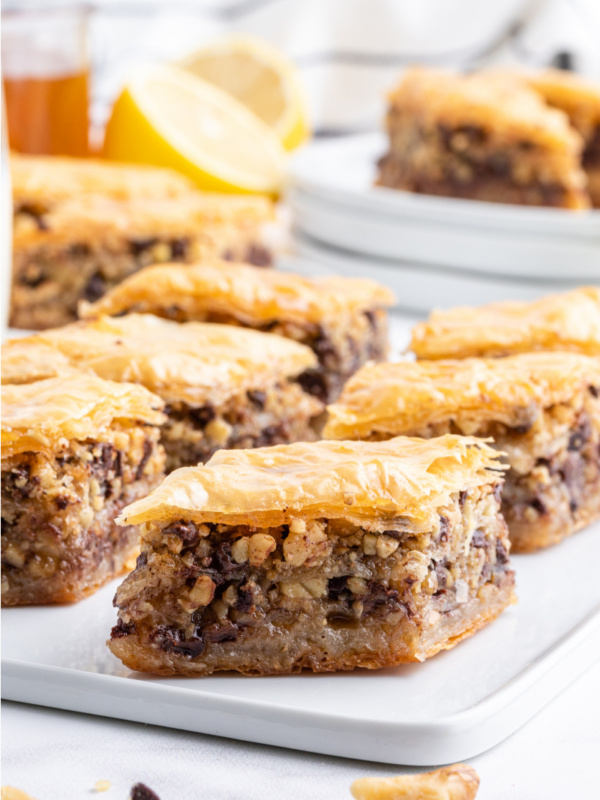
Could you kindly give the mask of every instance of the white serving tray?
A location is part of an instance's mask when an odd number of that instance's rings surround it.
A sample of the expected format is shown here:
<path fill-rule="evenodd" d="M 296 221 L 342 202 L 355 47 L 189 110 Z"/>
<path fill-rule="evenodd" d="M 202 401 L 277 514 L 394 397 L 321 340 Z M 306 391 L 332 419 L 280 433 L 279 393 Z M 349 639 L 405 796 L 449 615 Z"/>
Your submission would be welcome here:
<path fill-rule="evenodd" d="M 570 283 L 600 280 L 600 211 L 573 212 L 560 209 L 515 206 L 419 195 L 373 186 L 376 159 L 386 148 L 382 135 L 374 134 L 311 144 L 297 155 L 290 168 L 288 198 L 295 224 L 308 234 L 326 244 L 365 255 L 466 269 L 473 272 L 541 279 L 561 279 Z"/>
<path fill-rule="evenodd" d="M 426 765 L 465 760 L 489 748 L 511 734 L 600 657 L 600 586 L 594 568 L 600 558 L 600 525 L 596 525 L 554 548 L 533 556 L 515 557 L 520 603 L 508 609 L 497 621 L 453 649 L 426 662 L 376 672 L 360 671 L 346 674 L 256 678 L 227 674 L 201 679 L 159 679 L 128 671 L 109 651 L 104 643 L 117 616 L 111 602 L 118 580 L 78 605 L 3 609 L 2 614 L 2 697 L 6 699 L 326 754 L 394 764 Z"/>

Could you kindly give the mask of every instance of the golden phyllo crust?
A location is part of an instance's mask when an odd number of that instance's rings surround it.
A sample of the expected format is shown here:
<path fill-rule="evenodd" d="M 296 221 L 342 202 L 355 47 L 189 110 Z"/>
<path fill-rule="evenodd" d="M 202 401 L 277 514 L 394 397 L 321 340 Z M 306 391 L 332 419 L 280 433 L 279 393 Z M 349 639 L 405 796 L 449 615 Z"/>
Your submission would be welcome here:
<path fill-rule="evenodd" d="M 413 329 L 410 349 L 421 359 L 462 358 L 473 356 L 500 356 L 537 350 L 574 351 L 590 355 L 600 355 L 600 289 L 592 285 L 561 294 L 548 296 L 532 302 L 502 302 L 479 307 L 463 307 L 442 311 L 434 311 L 426 322 L 420 323 Z"/>
<path fill-rule="evenodd" d="M 250 265 L 232 264 L 217 259 L 183 267 L 175 264 L 158 265 L 149 267 L 127 279 L 97 302 L 83 307 L 83 316 L 88 317 L 103 314 L 113 315 L 132 310 L 157 314 L 164 316 L 170 312 L 188 319 L 207 314 L 222 314 L 237 320 L 243 325 L 256 326 L 275 321 L 303 323 L 319 323 L 363 310 L 394 305 L 394 295 L 388 288 L 368 279 L 353 279 L 332 276 L 318 279 L 312 279 L 291 273 L 258 269 Z"/>
<path fill-rule="evenodd" d="M 317 363 L 312 351 L 302 345 L 283 338 L 236 327 L 206 323 L 179 324 L 148 315 L 134 314 L 119 318 L 104 317 L 47 331 L 23 341 L 48 344 L 67 357 L 72 366 L 89 370 L 108 380 L 137 382 L 169 401 L 204 402 L 220 403 L 234 392 L 243 392 L 261 383 L 267 383 L 281 377 L 294 376 Z"/>
<path fill-rule="evenodd" d="M 537 92 L 541 95 L 548 104 L 566 113 L 572 125 L 583 137 L 586 142 L 591 139 L 600 123 L 600 83 L 592 81 L 574 73 L 563 70 L 550 69 L 539 72 L 524 73 L 521 77 Z"/>
<path fill-rule="evenodd" d="M 572 130 L 565 115 L 549 108 L 536 94 L 523 86 L 519 80 L 511 76 L 494 73 L 476 73 L 466 76 L 433 69 L 415 67 L 408 70 L 397 87 L 387 97 L 391 107 L 400 107 L 404 113 L 412 112 L 429 127 L 444 122 L 451 128 L 469 125 L 493 131 L 495 137 L 509 142 L 518 137 L 526 136 L 528 140 L 546 148 L 578 154 L 581 150 L 582 144 L 579 135 Z"/>
<path fill-rule="evenodd" d="M 120 200 L 98 194 L 70 197 L 52 208 L 43 216 L 41 224 L 18 224 L 14 232 L 14 247 L 18 250 L 41 246 L 50 248 L 67 243 L 86 242 L 93 246 L 99 241 L 108 247 L 116 240 L 126 240 L 134 243 L 158 237 L 174 239 L 187 238 L 211 232 L 212 226 L 235 225 L 254 225 L 268 221 L 272 216 L 272 204 L 265 198 L 190 192 L 177 197 L 176 202 L 171 198 L 147 196 L 136 197 L 135 202 Z"/>
<path fill-rule="evenodd" d="M 107 381 L 93 375 L 73 374 L 67 379 L 57 377 L 22 385 L 6 385 L 2 387 L 2 415 L 1 442 L 3 459 L 23 452 L 51 453 L 66 441 L 92 439 L 102 435 L 113 422 L 128 420 L 155 426 L 163 421 L 162 400 L 143 387 L 131 384 Z"/>
<path fill-rule="evenodd" d="M 150 166 L 124 164 L 102 160 L 65 157 L 20 155 L 15 153 L 11 155 L 11 178 L 15 210 L 48 211 L 55 203 L 85 194 L 98 194 L 120 200 L 144 197 L 175 197 L 194 190 L 194 184 L 182 175 L 173 171 Z"/>
<path fill-rule="evenodd" d="M 338 403 L 328 406 L 329 418 L 324 430 L 324 437 L 334 439 L 383 437 L 404 434 L 420 435 L 429 428 L 451 420 L 461 431 L 474 433 L 487 422 L 497 422 L 512 428 L 531 425 L 545 408 L 567 402 L 590 386 L 600 386 L 600 361 L 580 354 L 560 352 L 533 352 L 497 359 L 469 359 L 387 363 L 365 367 L 348 382 Z"/>
<path fill-rule="evenodd" d="M 68 358 L 50 345 L 40 342 L 34 343 L 29 340 L 15 339 L 2 345 L 1 352 L 1 384 L 23 384 L 60 376 L 70 375 L 78 371 L 71 366 Z"/>
<path fill-rule="evenodd" d="M 383 442 L 313 442 L 241 451 L 219 451 L 205 466 L 183 469 L 171 474 L 152 494 L 125 509 L 120 518 L 121 524 L 162 523 L 183 518 L 194 521 L 263 526 L 283 525 L 295 518 L 311 520 L 323 517 L 352 520 L 379 530 L 389 520 L 402 514 L 413 527 L 423 530 L 437 522 L 439 508 L 450 502 L 453 493 L 496 483 L 502 470 L 498 454 L 484 442 L 473 438 L 448 435 L 434 440 L 399 437 Z"/>

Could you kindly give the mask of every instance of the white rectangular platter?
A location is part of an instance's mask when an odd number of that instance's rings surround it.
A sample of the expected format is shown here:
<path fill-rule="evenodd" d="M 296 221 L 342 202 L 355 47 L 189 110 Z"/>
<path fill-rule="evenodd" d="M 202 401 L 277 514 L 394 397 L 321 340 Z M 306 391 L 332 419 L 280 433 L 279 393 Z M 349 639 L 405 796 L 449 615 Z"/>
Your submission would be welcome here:
<path fill-rule="evenodd" d="M 374 672 L 255 678 L 226 674 L 200 679 L 162 679 L 131 672 L 120 664 L 104 644 L 117 617 L 112 601 L 118 580 L 77 605 L 2 609 L 2 697 L 6 699 L 326 754 L 388 763 L 423 766 L 467 759 L 491 747 L 512 733 L 600 657 L 600 582 L 596 573 L 600 557 L 600 522 L 550 550 L 535 555 L 514 557 L 519 603 L 505 611 L 498 620 L 452 650 L 423 663 Z M 392 319 L 392 335 L 396 356 L 407 344 L 408 320 Z"/>
<path fill-rule="evenodd" d="M 118 581 L 79 604 L 68 606 L 6 609 L 2 611 L 2 698 L 326 754 L 397 764 L 425 765 L 464 760 L 488 749 L 512 733 L 586 669 L 600 654 L 600 587 L 596 566 L 600 558 L 600 525 L 595 525 L 559 546 L 533 556 L 516 556 L 519 602 L 495 622 L 455 648 L 424 663 L 375 672 L 255 678 L 226 674 L 200 679 L 158 679 L 130 672 L 109 651 L 104 643 L 117 617 L 111 603 Z"/>

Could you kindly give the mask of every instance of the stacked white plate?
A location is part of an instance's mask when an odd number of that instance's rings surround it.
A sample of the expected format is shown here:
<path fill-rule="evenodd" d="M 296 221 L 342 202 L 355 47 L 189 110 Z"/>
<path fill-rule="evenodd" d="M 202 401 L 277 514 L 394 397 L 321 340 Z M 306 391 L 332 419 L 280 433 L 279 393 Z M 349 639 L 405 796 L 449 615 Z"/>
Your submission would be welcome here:
<path fill-rule="evenodd" d="M 366 275 L 386 283 L 396 291 L 400 307 L 426 312 L 433 306 L 445 307 L 519 298 L 527 299 L 585 284 L 600 284 L 600 210 L 577 212 L 560 209 L 506 205 L 420 195 L 374 186 L 377 159 L 385 152 L 387 142 L 381 133 L 311 143 L 296 156 L 291 165 L 288 192 L 298 253 L 347 275 Z"/>

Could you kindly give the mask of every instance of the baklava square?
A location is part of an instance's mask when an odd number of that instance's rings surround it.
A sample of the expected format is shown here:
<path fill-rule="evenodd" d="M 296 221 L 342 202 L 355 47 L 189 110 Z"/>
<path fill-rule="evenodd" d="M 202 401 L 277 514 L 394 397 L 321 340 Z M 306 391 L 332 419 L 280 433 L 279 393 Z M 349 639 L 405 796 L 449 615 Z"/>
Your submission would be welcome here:
<path fill-rule="evenodd" d="M 11 325 L 16 328 L 41 329 L 68 323 L 77 319 L 77 304 L 83 300 L 94 301 L 125 278 L 145 266 L 161 262 L 191 262 L 215 256 L 233 260 L 253 260 L 262 265 L 269 264 L 270 254 L 263 243 L 263 227 L 272 217 L 272 202 L 263 197 L 209 194 L 189 192 L 173 198 L 138 196 L 123 200 L 97 194 L 77 195 L 53 205 L 47 212 L 37 215 L 20 213 L 16 218 L 13 236 L 13 281 L 11 301 Z"/>
<path fill-rule="evenodd" d="M 229 265 L 217 259 L 184 267 L 173 264 L 150 267 L 126 280 L 95 303 L 81 307 L 82 316 L 92 317 L 98 314 L 117 315 L 130 312 L 150 313 L 178 321 L 208 321 L 248 327 L 277 334 L 305 344 L 315 352 L 319 363 L 302 375 L 301 382 L 305 389 L 322 400 L 331 402 L 339 393 L 345 381 L 367 360 L 381 361 L 387 354 L 387 308 L 395 302 L 391 290 L 371 280 L 340 277 L 308 278 L 288 272 L 258 269 L 250 265 Z"/>
<path fill-rule="evenodd" d="M 161 399 L 140 386 L 108 382 L 95 376 L 75 374 L 18 385 L 2 386 L 1 471 L 2 501 L 2 606 L 71 602 L 83 598 L 125 570 L 139 547 L 136 528 L 116 525 L 115 518 L 129 503 L 147 495 L 164 477 L 164 452 L 159 443 L 159 426 L 163 420 Z"/>
<path fill-rule="evenodd" d="M 600 359 L 568 352 L 541 352 L 515 355 L 500 359 L 475 359 L 405 362 L 364 367 L 347 385 L 338 403 L 330 406 L 324 437 L 335 439 L 383 440 L 400 435 L 434 437 L 449 433 L 491 438 L 509 468 L 502 495 L 502 512 L 508 524 L 514 551 L 527 552 L 557 543 L 600 516 Z"/>
<path fill-rule="evenodd" d="M 456 644 L 498 616 L 513 599 L 514 576 L 510 565 L 508 533 L 498 505 L 503 472 L 496 452 L 485 443 L 469 437 L 447 436 L 427 441 L 400 437 L 384 442 L 331 442 L 303 443 L 245 451 L 220 451 L 206 465 L 174 471 L 154 493 L 124 510 L 119 523 L 140 525 L 142 551 L 136 567 L 117 590 L 115 601 L 120 613 L 108 646 L 129 668 L 161 675 L 204 675 L 230 669 L 250 675 L 288 674 L 307 669 L 317 672 L 363 668 L 375 669 L 425 659 Z"/>
<path fill-rule="evenodd" d="M 161 440 L 167 454 L 167 470 L 206 461 L 218 448 L 247 448 L 316 438 L 325 405 L 304 390 L 299 380 L 304 371 L 316 367 L 316 356 L 307 346 L 279 336 L 233 326 L 209 323 L 176 323 L 147 314 L 133 314 L 118 318 L 102 317 L 47 331 L 21 341 L 23 346 L 46 344 L 68 359 L 71 367 L 93 372 L 106 380 L 139 382 L 166 402 L 166 420 L 161 429 Z"/>
<path fill-rule="evenodd" d="M 459 307 L 446 310 L 434 310 L 426 321 L 418 324 L 413 328 L 410 349 L 420 359 L 445 359 L 473 357 L 498 357 L 532 351 L 575 351 L 591 356 L 600 356 L 600 287 L 588 286 L 559 294 L 547 296 L 533 302 L 513 301 L 495 303 L 478 307 Z"/>
<path fill-rule="evenodd" d="M 399 85 L 389 96 L 387 119 L 389 150 L 380 160 L 377 184 L 418 193 L 505 203 L 578 209 L 589 207 L 590 201 L 586 190 L 587 178 L 581 166 L 583 141 L 564 113 L 548 106 L 540 96 L 523 82 L 508 75 L 482 73 L 463 75 L 423 68 L 411 68 L 404 74 Z"/>

